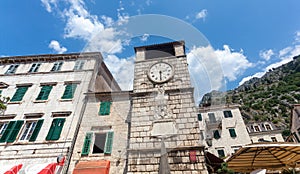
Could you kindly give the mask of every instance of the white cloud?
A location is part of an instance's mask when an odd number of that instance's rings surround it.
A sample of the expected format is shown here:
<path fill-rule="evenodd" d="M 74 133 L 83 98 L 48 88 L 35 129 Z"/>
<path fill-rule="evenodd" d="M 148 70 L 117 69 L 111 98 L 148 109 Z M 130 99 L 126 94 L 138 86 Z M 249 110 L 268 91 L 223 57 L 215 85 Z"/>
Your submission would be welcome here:
<path fill-rule="evenodd" d="M 200 98 L 201 100 L 202 95 L 213 90 L 224 90 L 226 86 L 225 81 L 225 77 L 230 81 L 236 80 L 237 77 L 241 75 L 246 69 L 252 66 L 252 62 L 251 64 L 244 55 L 242 51 L 238 52 L 235 52 L 230 49 L 228 45 L 223 46 L 224 49 L 218 50 L 214 50 L 211 46 L 205 47 L 192 48 L 190 52 L 187 55 L 189 67 L 193 84 L 195 88 L 195 94 L 199 94 L 199 96 L 195 96 L 197 102 Z"/>
<path fill-rule="evenodd" d="M 120 58 L 114 55 L 108 55 L 104 60 L 107 66 L 111 72 L 118 83 L 122 90 L 131 90 L 133 87 L 134 67 L 134 56 L 124 59 Z"/>
<path fill-rule="evenodd" d="M 225 77 L 229 79 L 229 81 L 233 81 L 236 80 L 237 76 L 241 75 L 246 69 L 252 66 L 252 62 L 251 64 L 244 55 L 242 50 L 239 52 L 233 52 L 228 45 L 225 45 L 223 46 L 224 50 L 216 50 L 215 52 L 222 66 L 224 74 Z"/>
<path fill-rule="evenodd" d="M 52 40 L 49 45 L 48 47 L 52 49 L 56 52 L 60 54 L 61 54 L 67 51 L 67 48 L 61 46 L 59 42 L 55 40 Z"/>
<path fill-rule="evenodd" d="M 52 12 L 52 6 L 57 7 L 57 0 L 41 0 L 41 1 L 43 5 L 43 7 L 44 5 L 46 9 L 49 13 Z"/>
<path fill-rule="evenodd" d="M 144 35 L 140 37 L 140 40 L 143 42 L 147 41 L 148 37 L 149 39 L 149 34 L 144 34 Z"/>
<path fill-rule="evenodd" d="M 149 6 L 151 5 L 152 1 L 150 0 L 146 0 L 146 5 Z"/>
<path fill-rule="evenodd" d="M 205 9 L 201 10 L 201 11 L 197 13 L 195 18 L 198 19 L 203 19 L 203 21 L 206 17 L 208 13 L 206 9 Z"/>
<path fill-rule="evenodd" d="M 259 78 L 263 76 L 265 73 L 266 72 L 259 72 L 257 73 L 253 74 L 255 75 L 249 76 L 248 76 L 242 79 L 239 83 L 239 85 L 241 85 L 247 81 L 255 77 Z"/>
<path fill-rule="evenodd" d="M 262 58 L 267 61 L 270 60 L 270 59 L 274 54 L 273 50 L 271 49 L 267 50 L 261 50 L 259 54 L 261 58 Z"/>
<path fill-rule="evenodd" d="M 108 17 L 104 15 L 102 15 L 101 18 L 103 20 L 106 27 L 111 27 L 114 23 L 113 19 L 110 17 Z"/>
<path fill-rule="evenodd" d="M 239 83 L 239 85 L 241 85 L 245 82 L 249 80 L 254 77 L 258 77 L 258 78 L 262 77 L 265 73 L 271 69 L 276 68 L 291 61 L 292 61 L 293 57 L 300 55 L 300 45 L 294 45 L 285 48 L 281 50 L 280 50 L 278 55 L 279 61 L 271 64 L 264 68 L 263 71 L 259 72 L 258 72 L 255 74 L 254 75 L 243 78 Z"/>

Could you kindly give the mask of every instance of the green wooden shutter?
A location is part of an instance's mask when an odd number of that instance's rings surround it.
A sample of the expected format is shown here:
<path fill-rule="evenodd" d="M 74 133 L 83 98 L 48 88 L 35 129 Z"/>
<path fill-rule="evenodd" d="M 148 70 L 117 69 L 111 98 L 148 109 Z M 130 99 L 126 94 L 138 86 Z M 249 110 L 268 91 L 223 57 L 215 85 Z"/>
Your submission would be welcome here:
<path fill-rule="evenodd" d="M 198 117 L 198 121 L 202 121 L 202 116 L 199 112 Z"/>
<path fill-rule="evenodd" d="M 6 142 L 7 138 L 9 137 L 11 130 L 12 132 L 12 128 L 13 128 L 16 121 L 10 121 L 8 124 L 8 125 L 5 130 L 0 140 L 1 143 Z"/>
<path fill-rule="evenodd" d="M 47 100 L 49 95 L 51 91 L 53 86 L 48 85 L 46 86 L 42 86 L 41 90 L 37 98 L 35 99 L 38 100 Z"/>
<path fill-rule="evenodd" d="M 230 129 L 229 130 L 230 136 L 232 137 L 236 137 L 237 136 L 235 131 L 236 130 L 232 128 Z"/>
<path fill-rule="evenodd" d="M 112 150 L 113 140 L 113 136 L 114 132 L 107 132 L 105 145 L 104 152 L 106 154 L 111 154 Z"/>
<path fill-rule="evenodd" d="M 44 121 L 43 119 L 39 120 L 38 120 L 35 128 L 29 140 L 30 142 L 35 141 L 38 135 Z"/>
<path fill-rule="evenodd" d="M 23 97 L 28 89 L 28 86 L 23 86 L 25 87 L 18 87 L 14 95 L 10 101 L 14 102 L 16 101 L 20 101 L 24 98 Z"/>
<path fill-rule="evenodd" d="M 93 133 L 86 133 L 84 144 L 82 149 L 82 153 L 80 154 L 84 155 L 88 155 L 90 150 L 90 143 L 91 145 L 92 137 Z"/>
<path fill-rule="evenodd" d="M 72 99 L 74 95 L 75 89 L 76 91 L 77 84 L 70 84 L 66 85 L 64 93 L 62 97 L 62 99 Z"/>
<path fill-rule="evenodd" d="M 18 134 L 24 122 L 23 120 L 20 120 L 16 121 L 16 122 L 11 130 L 10 134 L 6 142 L 13 142 L 15 141 Z"/>
<path fill-rule="evenodd" d="M 218 139 L 221 137 L 219 131 L 218 130 L 214 130 L 214 134 L 213 132 L 214 136 L 215 137 L 213 138 Z"/>
<path fill-rule="evenodd" d="M 99 112 L 98 114 L 101 115 L 109 115 L 110 114 L 110 110 L 111 102 L 101 102 Z"/>
<path fill-rule="evenodd" d="M 50 128 L 48 134 L 46 138 L 46 140 L 58 140 L 60 136 L 65 120 L 65 118 L 58 118 L 54 119 Z"/>

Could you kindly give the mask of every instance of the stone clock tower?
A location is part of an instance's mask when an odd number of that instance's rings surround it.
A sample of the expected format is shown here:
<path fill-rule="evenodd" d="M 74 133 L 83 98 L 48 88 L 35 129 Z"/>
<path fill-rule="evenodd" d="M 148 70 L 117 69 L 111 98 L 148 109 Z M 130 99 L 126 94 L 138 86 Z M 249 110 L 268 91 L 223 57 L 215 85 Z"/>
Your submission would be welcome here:
<path fill-rule="evenodd" d="M 204 161 L 204 156 L 203 145 L 199 143 L 199 125 L 197 119 L 197 114 L 193 97 L 193 89 L 191 85 L 187 61 L 185 53 L 185 46 L 183 41 L 173 42 L 139 47 L 135 47 L 136 56 L 132 102 L 132 114 L 130 122 L 130 133 L 128 155 L 128 173 L 159 173 L 163 174 L 172 173 L 207 173 L 206 167 Z"/>

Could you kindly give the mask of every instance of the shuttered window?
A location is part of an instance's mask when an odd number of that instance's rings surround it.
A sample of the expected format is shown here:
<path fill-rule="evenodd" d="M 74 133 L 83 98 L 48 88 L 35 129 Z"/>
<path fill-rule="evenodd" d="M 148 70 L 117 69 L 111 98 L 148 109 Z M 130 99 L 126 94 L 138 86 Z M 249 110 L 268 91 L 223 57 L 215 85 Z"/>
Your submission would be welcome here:
<path fill-rule="evenodd" d="M 28 86 L 21 86 L 23 87 L 18 87 L 15 93 L 10 101 L 13 102 L 20 101 L 24 98 L 23 97 L 28 89 Z"/>
<path fill-rule="evenodd" d="M 75 63 L 75 65 L 73 70 L 81 70 L 83 68 L 85 61 L 83 60 L 77 60 Z"/>
<path fill-rule="evenodd" d="M 7 127 L 8 126 L 8 122 L 3 122 L 5 123 L 0 123 L 0 140 Z"/>
<path fill-rule="evenodd" d="M 16 121 L 10 121 L 6 127 L 1 137 L 0 142 L 13 142 L 15 141 L 18 134 L 24 122 L 23 120 L 20 120 Z"/>
<path fill-rule="evenodd" d="M 223 149 L 218 149 L 220 150 L 217 150 L 219 157 L 220 158 L 221 158 L 225 157 L 225 153 Z"/>
<path fill-rule="evenodd" d="M 111 154 L 112 150 L 113 140 L 113 132 L 107 132 L 106 140 L 104 153 L 107 154 Z"/>
<path fill-rule="evenodd" d="M 229 131 L 231 137 L 236 137 L 237 136 L 234 128 L 230 128 Z"/>
<path fill-rule="evenodd" d="M 63 99 L 72 99 L 74 96 L 75 91 L 77 86 L 77 84 L 69 84 L 65 86 L 65 90 L 63 95 L 62 98 Z"/>
<path fill-rule="evenodd" d="M 44 85 L 46 86 L 42 86 L 41 90 L 37 98 L 35 99 L 38 100 L 47 100 L 49 95 L 51 91 L 53 86 L 51 85 Z"/>
<path fill-rule="evenodd" d="M 98 114 L 101 115 L 109 115 L 110 114 L 110 110 L 111 102 L 101 102 L 99 112 Z"/>
<path fill-rule="evenodd" d="M 202 115 L 200 113 L 196 116 L 198 117 L 198 121 L 202 121 Z"/>
<path fill-rule="evenodd" d="M 217 139 L 221 138 L 220 134 L 218 130 L 214 130 L 213 133 L 215 139 Z"/>
<path fill-rule="evenodd" d="M 63 64 L 63 62 L 55 62 L 51 70 L 52 71 L 60 71 L 61 67 Z"/>
<path fill-rule="evenodd" d="M 110 131 L 111 132 L 103 133 L 98 133 L 92 134 L 94 133 L 88 133 L 86 134 L 84 143 L 82 149 L 82 155 L 89 155 L 93 137 L 94 134 L 94 143 L 92 147 L 92 154 L 98 154 L 102 153 L 106 154 L 110 154 L 112 153 L 113 139 L 114 132 Z"/>
<path fill-rule="evenodd" d="M 31 136 L 30 137 L 29 141 L 31 142 L 36 140 L 37 137 L 43 124 L 44 120 L 42 119 L 40 120 L 38 120 L 36 124 L 35 128 Z"/>
<path fill-rule="evenodd" d="M 92 137 L 93 133 L 86 133 L 85 139 L 81 154 L 84 155 L 88 155 L 90 150 L 91 140 L 92 142 Z"/>
<path fill-rule="evenodd" d="M 223 111 L 224 117 L 227 118 L 232 118 L 233 116 L 232 117 L 232 113 L 229 109 L 228 111 Z"/>
<path fill-rule="evenodd" d="M 12 64 L 14 65 L 10 65 L 9 69 L 4 73 L 6 74 L 14 74 L 16 71 L 19 65 L 17 64 Z"/>
<path fill-rule="evenodd" d="M 46 140 L 58 140 L 60 137 L 61 131 L 62 131 L 65 120 L 65 118 L 57 118 L 53 120 L 52 123 L 52 124 L 49 130 L 48 134 L 46 138 Z"/>
<path fill-rule="evenodd" d="M 15 141 L 18 134 L 24 122 L 23 120 L 19 120 L 17 121 L 16 121 L 12 129 L 11 130 L 10 134 L 6 142 L 13 142 Z"/>
<path fill-rule="evenodd" d="M 30 72 L 37 72 L 41 64 L 42 63 L 33 63 L 29 71 Z"/>

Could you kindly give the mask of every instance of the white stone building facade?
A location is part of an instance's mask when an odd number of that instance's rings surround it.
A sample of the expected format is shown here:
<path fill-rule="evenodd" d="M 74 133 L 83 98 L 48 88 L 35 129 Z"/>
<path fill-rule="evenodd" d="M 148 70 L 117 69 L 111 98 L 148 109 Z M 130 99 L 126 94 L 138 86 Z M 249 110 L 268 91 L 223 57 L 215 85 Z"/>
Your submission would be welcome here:
<path fill-rule="evenodd" d="M 246 126 L 248 132 L 250 136 L 251 140 L 252 143 L 263 142 L 284 142 L 284 140 L 282 136 L 282 130 L 278 129 L 272 122 L 264 121 L 266 122 L 260 122 L 248 123 Z"/>
<path fill-rule="evenodd" d="M 240 112 L 238 106 L 231 105 L 229 106 L 223 106 L 219 106 L 203 107 L 199 108 L 198 118 L 200 130 L 200 141 L 204 143 L 207 151 L 221 158 L 225 158 L 233 154 L 237 150 L 244 145 L 252 143 L 248 133 Z"/>
<path fill-rule="evenodd" d="M 78 129 L 79 122 L 86 104 L 84 93 L 97 90 L 104 91 L 119 90 L 118 86 L 102 61 L 102 57 L 100 53 L 87 53 L 81 54 L 44 55 L 5 57 L 0 59 L 0 88 L 2 97 L 10 97 L 10 101 L 6 104 L 7 108 L 0 116 L 0 167 L 12 165 L 23 164 L 22 172 L 27 173 L 31 173 L 38 172 L 42 166 L 57 162 L 57 156 L 65 157 L 64 165 L 59 169 L 62 173 L 66 170 L 73 147 L 72 145 L 75 139 Z"/>

